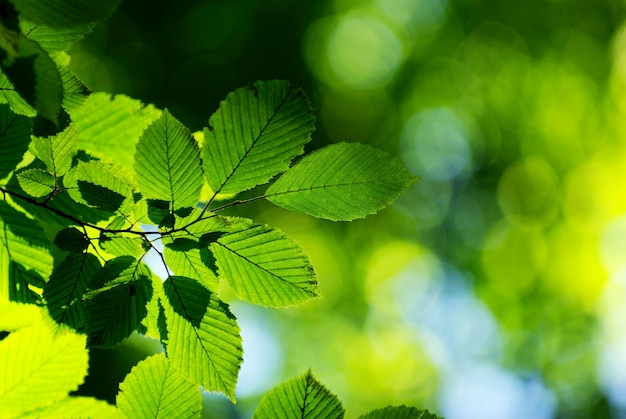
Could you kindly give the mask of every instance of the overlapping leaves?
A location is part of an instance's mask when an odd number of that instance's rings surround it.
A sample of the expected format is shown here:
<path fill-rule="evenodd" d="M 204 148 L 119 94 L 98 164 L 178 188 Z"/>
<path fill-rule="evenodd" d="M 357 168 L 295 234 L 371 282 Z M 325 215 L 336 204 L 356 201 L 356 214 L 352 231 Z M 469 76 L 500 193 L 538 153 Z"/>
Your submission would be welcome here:
<path fill-rule="evenodd" d="M 239 327 L 227 304 L 219 298 L 220 281 L 226 280 L 239 298 L 263 306 L 280 307 L 300 304 L 320 296 L 312 263 L 297 243 L 277 229 L 243 218 L 224 216 L 220 211 L 262 197 L 284 208 L 331 220 L 350 220 L 372 214 L 391 203 L 415 178 L 394 159 L 367 146 L 342 143 L 323 148 L 295 162 L 314 131 L 314 119 L 309 101 L 298 84 L 282 81 L 258 81 L 229 94 L 204 128 L 204 138 L 199 143 L 182 123 L 170 114 L 121 95 L 93 94 L 87 97 L 69 73 L 62 85 L 75 90 L 76 97 L 63 105 L 71 120 L 64 126 L 31 138 L 32 120 L 13 111 L 15 105 L 0 105 L 0 114 L 8 116 L 0 122 L 0 176 L 10 179 L 1 189 L 12 200 L 0 203 L 0 260 L 12 271 L 11 282 L 0 284 L 11 298 L 31 302 L 43 301 L 60 330 L 67 326 L 86 334 L 88 346 L 112 347 L 137 330 L 161 340 L 166 351 L 137 365 L 122 385 L 118 400 L 121 410 L 129 416 L 169 416 L 162 404 L 194 414 L 199 410 L 199 389 L 221 392 L 233 400 L 243 353 Z M 270 393 L 255 413 L 260 417 L 273 417 L 278 410 L 288 417 L 298 411 L 305 417 L 343 417 L 342 404 L 308 373 Z M 90 27 L 89 21 L 75 31 L 68 27 L 58 28 L 24 21 L 21 25 L 49 51 L 61 50 Z M 165 282 L 157 279 L 146 262 L 148 252 L 154 253 L 164 266 Z M 246 191 L 253 196 L 249 199 L 216 204 L 217 198 Z M 25 0 L 20 9 L 35 22 L 38 18 Z M 265 192 L 255 193 L 254 189 L 280 176 Z M 204 184 L 210 186 L 207 202 L 199 202 Z M 83 402 L 72 400 L 73 409 Z M 56 13 L 44 7 L 41 13 Z"/>

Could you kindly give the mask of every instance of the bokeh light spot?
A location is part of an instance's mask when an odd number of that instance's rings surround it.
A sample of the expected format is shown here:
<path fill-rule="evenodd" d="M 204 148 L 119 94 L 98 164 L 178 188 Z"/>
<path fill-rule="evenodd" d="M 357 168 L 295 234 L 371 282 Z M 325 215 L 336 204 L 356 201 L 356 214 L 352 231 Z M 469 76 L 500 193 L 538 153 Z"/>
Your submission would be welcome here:
<path fill-rule="evenodd" d="M 498 200 L 501 208 L 509 220 L 513 222 L 538 222 L 546 226 L 557 216 L 560 193 L 559 192 L 557 175 L 546 161 L 538 157 L 529 157 L 508 167 L 501 178 L 498 187 Z"/>
<path fill-rule="evenodd" d="M 309 65 L 318 78 L 329 85 L 338 86 L 345 86 L 358 90 L 367 90 L 382 87 L 391 81 L 404 59 L 404 48 L 400 39 L 393 28 L 389 26 L 374 13 L 358 12 L 354 11 L 333 18 L 329 18 L 311 25 L 304 46 Z"/>
<path fill-rule="evenodd" d="M 449 109 L 441 108 L 435 108 L 420 112 L 409 119 L 403 128 L 401 143 L 403 160 L 410 170 L 420 175 L 426 180 L 433 180 L 438 181 L 449 180 L 469 171 L 471 167 L 471 158 L 467 132 L 463 124 Z"/>

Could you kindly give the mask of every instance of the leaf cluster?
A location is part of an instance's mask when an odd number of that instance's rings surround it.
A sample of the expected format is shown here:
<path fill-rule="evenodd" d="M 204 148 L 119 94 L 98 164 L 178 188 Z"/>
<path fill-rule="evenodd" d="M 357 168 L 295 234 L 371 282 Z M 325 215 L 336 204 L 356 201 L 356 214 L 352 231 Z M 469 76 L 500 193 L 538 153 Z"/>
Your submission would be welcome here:
<path fill-rule="evenodd" d="M 238 322 L 218 293 L 221 281 L 227 281 L 238 297 L 251 303 L 271 307 L 284 307 L 303 303 L 320 296 L 313 265 L 298 244 L 276 228 L 244 218 L 225 215 L 223 210 L 262 199 L 289 210 L 332 221 L 348 221 L 375 213 L 396 199 L 416 178 L 390 156 L 369 146 L 353 143 L 336 143 L 301 157 L 316 125 L 311 104 L 299 84 L 280 80 L 255 82 L 229 93 L 201 133 L 192 134 L 172 113 L 121 95 L 90 92 L 67 67 L 67 49 L 113 11 L 118 1 L 54 0 L 41 7 L 32 0 L 4 1 L 0 24 L 0 192 L 0 300 L 8 310 L 27 311 L 38 306 L 46 326 L 21 327 L 10 322 L 0 350 L 19 362 L 2 366 L 7 373 L 0 384 L 0 401 L 14 405 L 16 414 L 26 414 L 25 401 L 32 399 L 22 386 L 38 385 L 52 378 L 66 358 L 77 366 L 71 379 L 42 404 L 65 410 L 65 395 L 77 385 L 86 372 L 86 347 L 113 347 L 134 332 L 160 340 L 165 351 L 137 364 L 121 385 L 117 402 L 121 412 L 131 417 L 168 417 L 170 413 L 183 411 L 194 417 L 201 409 L 200 389 L 219 392 L 233 400 L 243 352 Z M 339 402 L 308 374 L 271 392 L 258 408 L 257 417 L 280 417 L 278 404 L 287 418 L 301 408 L 302 417 L 340 417 L 344 414 Z M 145 258 L 156 253 L 168 276 L 163 280 L 155 275 Z M 46 352 L 32 349 L 44 345 Z"/>

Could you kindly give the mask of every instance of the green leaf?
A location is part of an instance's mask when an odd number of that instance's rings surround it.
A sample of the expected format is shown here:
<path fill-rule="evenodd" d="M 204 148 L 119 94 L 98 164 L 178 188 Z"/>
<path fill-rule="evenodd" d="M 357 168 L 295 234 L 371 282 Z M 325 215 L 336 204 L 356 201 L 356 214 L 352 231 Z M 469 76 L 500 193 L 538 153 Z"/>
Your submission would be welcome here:
<path fill-rule="evenodd" d="M 44 170 L 38 169 L 27 169 L 16 174 L 19 183 L 22 189 L 29 195 L 33 197 L 42 197 L 50 195 L 56 188 L 56 179 L 52 174 Z"/>
<path fill-rule="evenodd" d="M 373 214 L 393 202 L 417 178 L 405 169 L 400 162 L 379 150 L 357 143 L 338 143 L 318 150 L 303 158 L 293 167 L 276 181 L 266 192 L 266 198 L 275 204 L 290 210 L 304 213 L 316 217 L 337 221 L 347 221 Z"/>
<path fill-rule="evenodd" d="M 199 386 L 188 381 L 172 365 L 163 352 L 152 356 L 142 361 L 133 368 L 120 385 L 120 391 L 117 396 L 116 403 L 121 411 L 129 418 L 199 418 L 202 410 L 202 398 Z"/>
<path fill-rule="evenodd" d="M 291 160 L 302 153 L 304 145 L 311 139 L 311 134 L 314 130 L 314 118 L 310 104 L 299 85 L 285 81 L 258 81 L 229 94 L 209 120 L 209 127 L 204 129 L 203 165 L 209 185 L 215 193 L 237 193 L 265 183 L 278 174 L 288 169 Z"/>
<path fill-rule="evenodd" d="M 85 162 L 79 162 L 75 170 L 70 170 L 64 179 L 64 186 L 68 188 L 70 196 L 77 202 L 84 203 L 103 211 L 110 212 L 118 211 L 125 215 L 131 213 L 134 204 L 132 186 L 125 176 L 123 168 L 96 160 Z"/>
<path fill-rule="evenodd" d="M 152 123 L 142 135 L 137 145 L 135 160 L 136 179 L 140 190 L 146 199 L 165 200 L 170 202 L 172 210 L 195 206 L 198 202 L 203 183 L 203 179 L 199 147 L 189 131 L 186 127 L 165 110 L 160 118 Z"/>
<path fill-rule="evenodd" d="M 74 43 L 84 39 L 84 35 L 92 31 L 95 25 L 92 23 L 73 25 L 66 28 L 53 28 L 48 25 L 42 24 L 37 24 L 24 20 L 20 20 L 19 25 L 22 32 L 26 37 L 35 41 L 48 53 L 52 53 L 69 50 Z"/>
<path fill-rule="evenodd" d="M 319 291 L 313 268 L 308 258 L 299 246 L 280 231 L 267 226 L 254 224 L 248 221 L 242 221 L 210 247 L 217 261 L 220 276 L 227 279 L 238 296 L 252 303 L 275 307 L 295 305 L 319 296 Z"/>
<path fill-rule="evenodd" d="M 44 232 L 35 221 L 27 217 L 22 213 L 15 210 L 4 201 L 0 201 L 0 252 L 5 253 L 7 259 L 18 263 L 26 268 L 35 272 L 43 278 L 48 278 L 52 270 L 53 260 L 49 252 L 51 245 Z M 0 262 L 0 281 L 7 277 L 4 271 L 5 264 Z M 4 293 L 4 289 L 0 289 L 0 294 Z"/>
<path fill-rule="evenodd" d="M 87 253 L 71 253 L 54 269 L 49 281 L 44 288 L 43 296 L 46 301 L 50 316 L 60 324 L 66 324 L 75 329 L 81 329 L 85 320 L 85 310 L 82 297 L 89 283 L 101 267 L 100 263 L 94 255 Z"/>
<path fill-rule="evenodd" d="M 62 106 L 68 113 L 82 106 L 85 102 L 91 92 L 89 88 L 71 71 L 67 67 L 69 64 L 69 56 L 60 54 L 58 54 L 53 57 L 57 65 L 63 86 L 63 97 Z"/>
<path fill-rule="evenodd" d="M 30 142 L 30 135 L 32 128 L 32 119 L 13 113 L 7 104 L 0 104 L 0 179 L 6 177 L 10 172 L 14 170 L 17 164 L 21 162 Z"/>
<path fill-rule="evenodd" d="M 34 152 L 37 157 L 44 162 L 48 171 L 58 177 L 65 175 L 71 166 L 72 158 L 77 150 L 77 134 L 74 125 L 69 125 L 66 129 L 57 135 L 45 137 L 32 137 Z"/>
<path fill-rule="evenodd" d="M 4 73 L 0 72 L 0 102 L 8 104 L 11 110 L 17 114 L 30 117 L 34 117 L 38 112 L 24 100 L 15 89 L 15 87 Z"/>
<path fill-rule="evenodd" d="M 69 396 L 50 406 L 43 407 L 32 410 L 27 413 L 21 415 L 19 419 L 42 418 L 67 418 L 72 417 L 108 419 L 120 418 L 120 412 L 116 407 L 97 399 L 89 397 L 77 397 Z"/>
<path fill-rule="evenodd" d="M 85 295 L 85 330 L 88 335 L 89 345 L 101 347 L 112 347 L 120 342 L 141 326 L 141 321 L 146 317 L 147 311 L 146 307 L 153 294 L 151 272 L 143 263 L 130 256 L 123 256 L 108 261 L 94 277 L 89 285 L 89 290 Z"/>
<path fill-rule="evenodd" d="M 135 144 L 147 126 L 161 115 L 161 111 L 151 105 L 144 106 L 141 102 L 122 95 L 113 95 L 102 93 L 94 93 L 89 96 L 81 107 L 74 109 L 67 109 L 76 126 L 78 133 L 79 148 L 105 161 L 112 162 L 122 167 L 132 169 L 134 165 Z"/>
<path fill-rule="evenodd" d="M 310 370 L 302 376 L 288 381 L 269 391 L 262 399 L 253 415 L 253 419 L 301 419 L 318 418 L 331 419 L 344 417 L 344 410 L 339 399 L 315 379 Z"/>
<path fill-rule="evenodd" d="M 8 55 L 1 50 L 7 58 L 0 62 L 3 71 L 21 97 L 40 114 L 56 124 L 61 110 L 63 91 L 60 75 L 56 65 L 46 52 L 35 42 L 26 38 L 20 34 L 16 34 L 16 39 L 11 46 L 11 54 Z"/>
<path fill-rule="evenodd" d="M 0 406 L 2 406 L 2 415 L 9 417 L 18 417 L 36 408 L 52 404 L 65 398 L 68 392 L 76 390 L 87 372 L 88 356 L 85 347 L 85 336 L 69 332 L 55 333 L 43 321 L 14 332 L 0 342 Z"/>
<path fill-rule="evenodd" d="M 360 416 L 359 419 L 441 419 L 440 417 L 431 413 L 426 410 L 420 410 L 414 407 L 403 406 L 388 406 L 384 408 L 375 410 Z"/>
<path fill-rule="evenodd" d="M 113 212 L 119 209 L 126 197 L 108 188 L 85 181 L 79 180 L 77 182 L 80 193 L 85 202 L 91 206 L 93 206 L 103 211 Z"/>
<path fill-rule="evenodd" d="M 113 235 L 101 234 L 99 240 L 100 247 L 108 253 L 115 256 L 123 256 L 127 255 L 139 258 L 145 253 L 142 247 L 142 239 L 139 237 L 134 235 L 130 237 L 121 236 L 117 234 Z"/>
<path fill-rule="evenodd" d="M 215 274 L 210 268 L 210 264 L 212 260 L 212 256 L 207 248 L 200 249 L 196 248 L 182 248 L 175 246 L 181 244 L 181 240 L 185 240 L 184 238 L 180 238 L 173 243 L 166 245 L 164 251 L 165 260 L 169 268 L 178 276 L 183 276 L 194 279 L 198 281 L 207 288 L 212 291 L 217 291 L 219 286 L 219 281 Z M 192 242 L 192 240 L 186 239 Z"/>
<path fill-rule="evenodd" d="M 45 283 L 42 277 L 32 270 L 28 270 L 19 264 L 9 260 L 8 267 L 8 292 L 9 300 L 26 303 L 37 304 L 41 304 L 41 290 Z"/>
<path fill-rule="evenodd" d="M 39 307 L 29 304 L 24 304 L 0 299 L 0 331 L 7 331 L 11 332 L 34 324 L 41 321 L 42 317 L 41 309 Z"/>
<path fill-rule="evenodd" d="M 173 366 L 179 370 L 189 381 L 203 386 L 204 390 L 221 392 L 234 401 L 237 377 L 242 360 L 242 342 L 239 328 L 227 305 L 217 298 L 217 296 L 192 279 L 178 276 L 170 276 L 163 285 L 166 297 L 165 311 L 168 334 L 167 352 Z"/>
<path fill-rule="evenodd" d="M 20 14 L 20 20 L 26 20 L 31 21 L 37 24 L 44 24 L 56 28 L 73 27 L 103 20 L 110 16 L 117 7 L 120 0 L 47 0 L 43 2 L 36 0 L 12 0 L 17 10 Z"/>

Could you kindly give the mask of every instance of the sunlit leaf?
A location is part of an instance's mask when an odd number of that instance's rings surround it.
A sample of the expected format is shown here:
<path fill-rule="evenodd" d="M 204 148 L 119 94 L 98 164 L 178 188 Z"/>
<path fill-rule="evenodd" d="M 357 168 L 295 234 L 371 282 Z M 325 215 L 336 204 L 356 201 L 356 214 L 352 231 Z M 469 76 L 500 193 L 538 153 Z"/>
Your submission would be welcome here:
<path fill-rule="evenodd" d="M 171 245 L 166 245 L 164 252 L 165 259 L 168 265 L 176 275 L 188 277 L 197 280 L 210 290 L 217 291 L 219 283 L 215 273 L 209 268 L 209 262 L 213 259 L 208 248 L 199 249 L 194 248 L 183 250 Z"/>
<path fill-rule="evenodd" d="M 56 65 L 46 52 L 35 42 L 26 38 L 22 34 L 17 34 L 8 57 L 0 62 L 2 71 L 22 98 L 40 114 L 52 122 L 57 123 L 61 108 L 63 93 L 62 82 Z"/>
<path fill-rule="evenodd" d="M 17 417 L 35 408 L 45 406 L 61 400 L 71 391 L 76 390 L 87 372 L 88 356 L 85 347 L 85 336 L 69 332 L 55 333 L 43 321 L 30 326 L 17 330 L 0 342 L 0 406 L 2 406 L 2 415 L 9 417 Z"/>
<path fill-rule="evenodd" d="M 203 182 L 199 147 L 186 127 L 165 110 L 160 118 L 151 124 L 142 135 L 137 145 L 135 169 L 138 186 L 145 198 L 150 199 L 169 201 L 171 210 L 195 206 L 198 202 Z"/>
<path fill-rule="evenodd" d="M 54 28 L 42 23 L 37 24 L 22 19 L 20 22 L 20 28 L 22 32 L 26 37 L 35 41 L 48 53 L 52 53 L 69 50 L 74 43 L 83 39 L 84 35 L 92 31 L 95 25 L 92 23 L 74 25 L 64 28 Z"/>
<path fill-rule="evenodd" d="M 30 117 L 34 117 L 36 114 L 36 110 L 23 99 L 16 90 L 14 86 L 4 73 L 0 72 L 0 103 L 5 103 L 9 105 L 11 110 L 17 114 Z"/>
<path fill-rule="evenodd" d="M 0 104 L 0 178 L 6 177 L 16 166 L 22 159 L 24 154 L 28 148 L 30 141 L 30 135 L 32 128 L 32 119 L 13 113 L 7 104 Z"/>
<path fill-rule="evenodd" d="M 303 376 L 290 380 L 274 388 L 264 395 L 253 415 L 253 419 L 303 419 L 316 418 L 332 419 L 344 417 L 344 410 L 339 399 L 315 379 L 310 370 Z"/>
<path fill-rule="evenodd" d="M 269 306 L 285 306 L 298 304 L 318 296 L 319 292 L 313 268 L 308 258 L 297 244 L 278 230 L 267 226 L 259 225 L 246 221 L 242 221 L 232 231 L 224 235 L 210 247 L 217 261 L 220 276 L 227 279 L 238 296 L 253 303 Z"/>
<path fill-rule="evenodd" d="M 279 178 L 266 192 L 266 198 L 275 204 L 290 210 L 335 221 L 347 221 L 373 214 L 393 202 L 416 178 L 397 161 L 379 150 L 357 143 L 338 143 L 318 150 L 303 158 L 293 167 Z"/>
<path fill-rule="evenodd" d="M 78 329 L 82 327 L 85 319 L 85 311 L 82 297 L 89 283 L 101 266 L 99 261 L 94 255 L 87 253 L 70 253 L 53 271 L 49 281 L 45 286 L 43 296 L 46 301 L 50 316 L 59 323 L 67 324 L 73 328 Z"/>
<path fill-rule="evenodd" d="M 74 125 L 70 125 L 63 131 L 56 135 L 45 137 L 33 137 L 32 139 L 36 156 L 44 162 L 49 172 L 58 176 L 64 176 L 70 168 L 73 156 L 77 150 L 77 134 Z"/>
<path fill-rule="evenodd" d="M 161 111 L 150 105 L 144 106 L 141 102 L 122 95 L 112 95 L 104 93 L 94 93 L 89 96 L 82 106 L 77 109 L 67 109 L 78 132 L 79 148 L 85 150 L 90 154 L 109 162 L 113 162 L 132 171 L 134 166 L 134 159 L 135 145 L 142 133 L 149 124 L 160 116 Z"/>
<path fill-rule="evenodd" d="M 45 170 L 37 169 L 27 169 L 16 174 L 19 183 L 23 190 L 29 195 L 33 197 L 43 197 L 48 195 L 55 190 L 56 184 L 56 180 L 54 176 Z"/>
<path fill-rule="evenodd" d="M 372 411 L 359 417 L 359 419 L 441 419 L 440 417 L 431 413 L 426 410 L 421 410 L 414 407 L 409 407 L 404 405 L 402 406 L 390 406 Z"/>
<path fill-rule="evenodd" d="M 41 310 L 39 307 L 29 304 L 24 304 L 15 302 L 0 300 L 0 331 L 7 331 L 11 332 L 41 321 Z"/>
<path fill-rule="evenodd" d="M 304 145 L 310 140 L 314 127 L 314 119 L 309 102 L 299 85 L 285 81 L 258 81 L 229 94 L 209 120 L 208 128 L 204 129 L 203 162 L 206 176 L 212 190 L 216 193 L 237 193 L 265 183 L 277 174 L 286 170 L 294 157 L 302 154 Z"/>
<path fill-rule="evenodd" d="M 190 418 L 199 417 L 202 410 L 202 399 L 199 386 L 188 381 L 171 365 L 169 359 L 162 353 L 150 357 L 142 361 L 133 368 L 120 385 L 120 391 L 117 396 L 116 402 L 120 410 L 129 418 Z"/>
<path fill-rule="evenodd" d="M 11 0 L 20 14 L 20 18 L 26 20 L 39 24 L 44 24 L 56 28 L 73 27 L 103 20 L 110 16 L 117 7 L 120 0 L 47 0 L 43 2 L 36 0 Z"/>
<path fill-rule="evenodd" d="M 4 201 L 0 201 L 0 249 L 6 250 L 9 260 L 12 260 L 28 269 L 32 269 L 43 278 L 48 278 L 52 270 L 53 260 L 49 252 L 51 245 L 47 239 L 45 233 L 37 223 L 27 217 L 22 213 L 17 211 L 11 207 Z M 0 263 L 0 274 L 4 267 Z M 0 282 L 1 280 L 4 275 L 0 275 Z"/>
<path fill-rule="evenodd" d="M 27 413 L 20 415 L 20 419 L 41 418 L 75 418 L 80 417 L 104 419 L 116 419 L 121 417 L 121 414 L 116 407 L 105 402 L 91 397 L 79 397 L 69 396 L 49 406 L 43 407 L 32 410 Z"/>
<path fill-rule="evenodd" d="M 239 328 L 234 317 L 230 312 L 227 305 L 218 299 L 216 295 L 193 280 L 185 277 L 174 276 L 168 278 L 164 284 L 164 289 L 167 302 L 165 309 L 168 333 L 168 341 L 167 352 L 173 366 L 179 370 L 189 381 L 203 386 L 205 390 L 221 392 L 235 401 L 235 390 L 238 373 L 242 360 L 242 342 Z"/>

